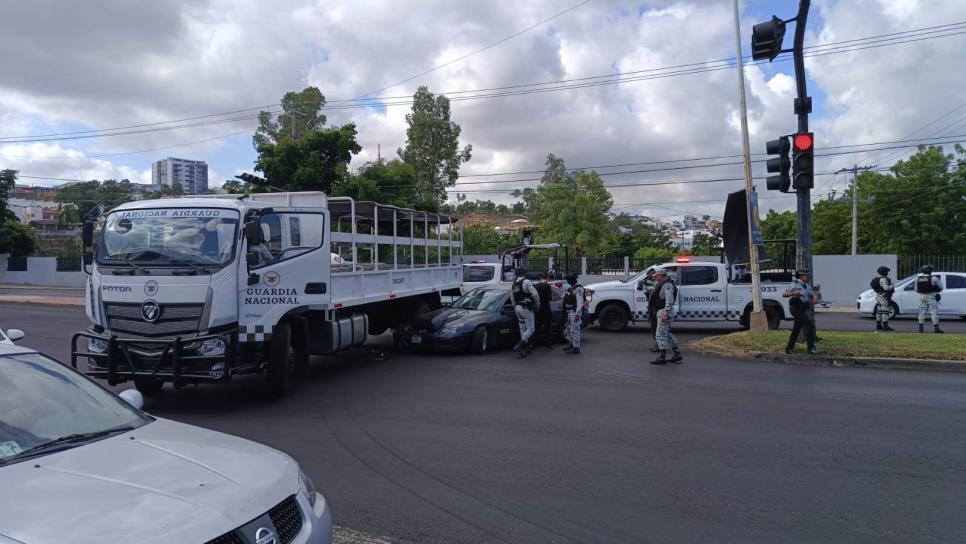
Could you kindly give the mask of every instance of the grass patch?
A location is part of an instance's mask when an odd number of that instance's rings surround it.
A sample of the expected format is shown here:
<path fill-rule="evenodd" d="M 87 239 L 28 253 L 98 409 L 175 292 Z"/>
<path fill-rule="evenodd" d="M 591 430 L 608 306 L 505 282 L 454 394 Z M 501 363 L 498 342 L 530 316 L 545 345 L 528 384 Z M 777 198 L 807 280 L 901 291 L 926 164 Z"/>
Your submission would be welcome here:
<path fill-rule="evenodd" d="M 846 357 L 871 357 L 917 359 L 932 359 L 966 361 L 966 335 L 954 334 L 881 333 L 820 331 L 819 336 L 823 339 L 818 345 L 823 355 Z M 783 352 L 790 332 L 778 330 L 759 333 L 746 331 L 698 340 L 693 345 L 699 349 L 714 353 L 743 356 L 751 352 Z M 804 353 L 804 344 L 797 344 L 795 353 Z"/>

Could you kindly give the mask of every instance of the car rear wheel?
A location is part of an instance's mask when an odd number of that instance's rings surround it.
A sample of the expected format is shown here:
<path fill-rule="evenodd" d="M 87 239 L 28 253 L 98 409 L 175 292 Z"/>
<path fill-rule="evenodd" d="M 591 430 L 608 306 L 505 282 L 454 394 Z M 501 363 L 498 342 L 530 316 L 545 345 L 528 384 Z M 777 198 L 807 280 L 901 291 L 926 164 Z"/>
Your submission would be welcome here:
<path fill-rule="evenodd" d="M 470 352 L 476 354 L 482 354 L 487 352 L 491 347 L 489 330 L 484 326 L 476 328 L 473 334 L 470 345 Z"/>
<path fill-rule="evenodd" d="M 610 332 L 619 332 L 626 329 L 629 319 L 628 311 L 622 306 L 617 304 L 609 304 L 600 310 L 597 319 L 601 329 Z"/>

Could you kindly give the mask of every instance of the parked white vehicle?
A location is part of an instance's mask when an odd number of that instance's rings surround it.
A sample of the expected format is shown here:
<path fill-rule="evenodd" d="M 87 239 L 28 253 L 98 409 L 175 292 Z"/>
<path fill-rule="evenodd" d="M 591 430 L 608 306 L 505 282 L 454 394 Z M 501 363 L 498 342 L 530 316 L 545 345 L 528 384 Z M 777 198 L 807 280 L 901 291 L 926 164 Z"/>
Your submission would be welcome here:
<path fill-rule="evenodd" d="M 18 346 L 0 345 L 0 486 L 4 494 L 0 511 L 0 543 L 32 544 L 71 543 L 228 543 L 325 544 L 331 542 L 332 520 L 329 506 L 294 460 L 280 451 L 240 438 L 147 415 L 141 411 L 142 397 L 135 389 L 125 390 L 119 397 L 77 371 L 35 351 Z"/>
<path fill-rule="evenodd" d="M 5 334 L 1 329 L 0 332 L 0 344 L 13 345 L 17 341 L 24 338 L 25 334 L 21 330 L 17 329 L 8 329 Z"/>
<path fill-rule="evenodd" d="M 592 320 L 596 319 L 602 329 L 609 331 L 622 331 L 632 322 L 647 320 L 648 314 L 646 290 L 649 286 L 647 277 L 650 272 L 658 268 L 666 270 L 676 280 L 679 291 L 679 304 L 675 321 L 733 321 L 747 328 L 752 302 L 750 282 L 733 282 L 731 266 L 712 262 L 692 262 L 687 258 L 680 258 L 675 262 L 652 266 L 627 280 L 612 281 L 587 285 L 586 289 L 590 300 L 588 309 Z M 782 320 L 791 318 L 787 299 L 781 295 L 791 284 L 786 282 L 774 283 L 763 281 L 760 287 L 769 328 L 778 329 Z"/>
<path fill-rule="evenodd" d="M 940 315 L 951 315 L 966 318 L 966 272 L 933 272 L 933 276 L 938 277 L 943 288 L 939 309 Z M 890 318 L 899 315 L 918 316 L 919 306 L 919 294 L 914 291 L 916 274 L 895 281 L 895 290 L 892 301 Z M 856 301 L 857 310 L 861 313 L 874 315 L 877 307 L 875 293 L 871 288 L 859 294 Z"/>
<path fill-rule="evenodd" d="M 85 357 L 90 375 L 106 379 L 110 386 L 131 380 L 144 395 L 157 394 L 167 381 L 177 387 L 194 383 L 225 383 L 242 374 L 264 373 L 271 391 L 280 397 L 288 392 L 296 368 L 304 370 L 311 355 L 330 355 L 364 344 L 370 334 L 378 334 L 441 306 L 440 293 L 458 290 L 462 279 L 460 231 L 447 216 L 312 192 L 245 195 L 211 195 L 127 202 L 108 212 L 95 254 L 85 253 L 85 268 L 90 274 L 84 299 L 90 328 L 74 335 L 71 342 L 72 364 Z M 87 220 L 83 232 L 85 249 L 93 244 L 93 221 Z"/>

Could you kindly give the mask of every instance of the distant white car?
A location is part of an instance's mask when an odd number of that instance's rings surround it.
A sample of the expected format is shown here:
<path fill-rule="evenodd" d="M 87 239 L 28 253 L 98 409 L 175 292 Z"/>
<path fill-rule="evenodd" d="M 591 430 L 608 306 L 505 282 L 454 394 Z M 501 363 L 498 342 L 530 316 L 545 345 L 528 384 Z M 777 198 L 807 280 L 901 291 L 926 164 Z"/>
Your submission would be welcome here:
<path fill-rule="evenodd" d="M 0 511 L 0 543 L 21 544 L 73 542 L 136 543 L 168 544 L 176 542 L 206 543 L 315 544 L 331 542 L 332 518 L 325 500 L 292 459 L 280 451 L 240 438 L 150 416 L 141 411 L 142 397 L 135 389 L 124 391 L 118 396 L 70 367 L 27 348 L 0 344 L 0 479 L 4 497 Z"/>
<path fill-rule="evenodd" d="M 14 345 L 14 342 L 21 339 L 25 336 L 24 332 L 18 329 L 8 329 L 4 335 L 4 330 L 0 330 L 0 344 L 9 345 Z"/>
<path fill-rule="evenodd" d="M 934 272 L 933 276 L 937 276 L 944 288 L 941 294 L 939 309 L 940 315 L 952 315 L 966 318 L 966 272 Z M 916 275 L 912 275 L 895 282 L 895 290 L 890 309 L 890 318 L 899 315 L 906 315 L 917 316 L 919 309 L 919 295 L 914 291 Z M 877 307 L 875 293 L 871 288 L 862 292 L 857 298 L 856 303 L 857 309 L 860 313 L 874 315 Z"/>

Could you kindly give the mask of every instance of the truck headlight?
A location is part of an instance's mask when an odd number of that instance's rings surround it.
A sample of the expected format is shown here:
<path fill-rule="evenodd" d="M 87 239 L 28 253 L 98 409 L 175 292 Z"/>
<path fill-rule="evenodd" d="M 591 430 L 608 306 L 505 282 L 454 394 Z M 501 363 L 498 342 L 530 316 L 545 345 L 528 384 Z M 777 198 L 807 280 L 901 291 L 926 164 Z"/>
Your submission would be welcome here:
<path fill-rule="evenodd" d="M 594 295 L 594 291 L 590 289 L 585 289 L 585 298 L 588 303 L 592 301 Z"/>
<path fill-rule="evenodd" d="M 314 509 L 317 498 L 317 492 L 313 483 L 305 473 L 300 468 L 300 490 L 306 497 Z"/>
<path fill-rule="evenodd" d="M 218 338 L 214 338 L 203 341 L 201 345 L 197 350 L 200 355 L 211 356 L 224 355 L 226 347 L 224 339 Z"/>
<path fill-rule="evenodd" d="M 88 351 L 92 353 L 106 353 L 108 346 L 108 341 L 103 339 L 97 338 L 89 338 L 88 343 Z"/>

